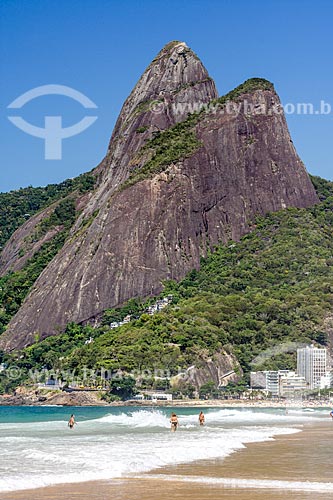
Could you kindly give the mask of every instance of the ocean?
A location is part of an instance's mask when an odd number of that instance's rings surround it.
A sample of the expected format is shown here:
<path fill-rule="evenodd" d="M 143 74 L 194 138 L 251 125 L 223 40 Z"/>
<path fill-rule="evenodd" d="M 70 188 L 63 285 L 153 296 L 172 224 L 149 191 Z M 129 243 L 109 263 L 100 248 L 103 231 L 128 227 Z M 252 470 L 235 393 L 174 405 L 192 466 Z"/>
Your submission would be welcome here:
<path fill-rule="evenodd" d="M 286 415 L 285 409 L 259 408 L 188 408 L 178 407 L 173 410 L 178 414 L 180 426 L 176 433 L 171 433 L 169 419 L 173 408 L 115 407 L 0 407 L 0 492 L 5 492 L 35 488 L 63 483 L 72 483 L 94 480 L 110 480 L 123 477 L 134 477 L 163 467 L 194 462 L 201 460 L 220 460 L 252 443 L 273 440 L 276 435 L 299 433 L 304 425 L 328 420 L 328 409 L 290 409 Z M 204 427 L 198 426 L 198 415 L 201 409 L 205 412 L 206 422 Z M 72 430 L 66 425 L 72 412 L 78 424 Z M 333 493 L 333 483 L 326 483 L 326 488 Z"/>

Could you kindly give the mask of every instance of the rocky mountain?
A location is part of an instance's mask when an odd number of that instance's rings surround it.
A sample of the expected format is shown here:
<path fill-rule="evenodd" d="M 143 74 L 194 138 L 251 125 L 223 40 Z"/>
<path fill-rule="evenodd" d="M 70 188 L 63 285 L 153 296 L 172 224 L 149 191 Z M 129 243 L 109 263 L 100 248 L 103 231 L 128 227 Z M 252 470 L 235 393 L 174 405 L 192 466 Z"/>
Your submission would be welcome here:
<path fill-rule="evenodd" d="M 93 172 L 96 181 L 94 190 L 74 197 L 77 216 L 64 245 L 42 272 L 0 339 L 0 347 L 7 350 L 21 348 L 47 336 L 57 334 L 69 322 L 83 323 L 96 321 L 105 309 L 119 305 L 132 297 L 145 297 L 161 292 L 163 279 L 181 279 L 189 270 L 200 267 L 200 258 L 219 243 L 238 239 L 253 227 L 256 215 L 291 207 L 307 207 L 317 203 L 318 199 L 307 173 L 293 146 L 279 100 L 272 84 L 262 79 L 250 79 L 222 98 L 218 98 L 214 83 L 199 59 L 184 42 L 172 42 L 163 48 L 144 73 L 124 104 L 112 135 L 106 157 Z M 41 223 L 38 213 L 16 231 L 3 250 L 0 263 L 2 272 L 20 268 L 20 251 L 32 228 Z M 44 232 L 43 237 L 52 238 L 53 234 Z"/>

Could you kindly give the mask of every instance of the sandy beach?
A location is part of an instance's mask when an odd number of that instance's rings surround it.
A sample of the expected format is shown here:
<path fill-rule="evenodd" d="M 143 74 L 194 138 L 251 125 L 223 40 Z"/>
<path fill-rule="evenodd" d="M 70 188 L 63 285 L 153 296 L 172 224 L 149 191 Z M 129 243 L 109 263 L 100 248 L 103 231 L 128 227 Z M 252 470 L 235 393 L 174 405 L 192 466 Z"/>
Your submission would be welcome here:
<path fill-rule="evenodd" d="M 325 482 L 332 482 L 333 478 L 331 458 L 331 452 L 333 444 L 333 422 L 329 420 L 323 422 L 301 426 L 302 431 L 291 435 L 280 435 L 273 441 L 249 444 L 243 449 L 220 461 L 202 461 L 158 469 L 140 477 L 124 478 L 110 481 L 92 482 L 59 485 L 51 487 L 1 494 L 1 500 L 73 500 L 77 499 L 86 500 L 94 499 L 107 500 L 167 500 L 171 498 L 179 500 L 210 500 L 230 498 L 240 500 L 261 500 L 269 498 L 273 500 L 287 499 L 310 499 L 317 500 L 333 498 L 333 490 L 325 492 Z"/>

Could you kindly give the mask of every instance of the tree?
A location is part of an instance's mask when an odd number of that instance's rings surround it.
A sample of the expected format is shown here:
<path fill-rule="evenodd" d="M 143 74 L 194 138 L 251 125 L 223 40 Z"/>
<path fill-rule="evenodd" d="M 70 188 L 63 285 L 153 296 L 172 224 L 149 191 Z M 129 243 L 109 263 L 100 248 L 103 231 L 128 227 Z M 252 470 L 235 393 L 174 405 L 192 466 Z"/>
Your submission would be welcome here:
<path fill-rule="evenodd" d="M 110 394 L 116 396 L 120 397 L 124 401 L 130 399 L 137 394 L 136 386 L 136 382 L 134 378 L 130 377 L 124 377 L 120 379 L 114 379 L 110 381 Z"/>
<path fill-rule="evenodd" d="M 216 398 L 219 394 L 214 382 L 213 381 L 209 381 L 201 386 L 199 390 L 199 397 L 202 399 Z"/>

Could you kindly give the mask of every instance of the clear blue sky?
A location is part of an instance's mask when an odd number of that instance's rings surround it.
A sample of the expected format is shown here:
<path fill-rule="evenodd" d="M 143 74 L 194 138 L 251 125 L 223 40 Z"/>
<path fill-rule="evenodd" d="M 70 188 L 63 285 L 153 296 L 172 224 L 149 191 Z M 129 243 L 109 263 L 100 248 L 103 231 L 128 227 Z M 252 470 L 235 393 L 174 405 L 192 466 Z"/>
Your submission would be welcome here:
<path fill-rule="evenodd" d="M 317 110 L 322 99 L 332 106 L 331 115 L 306 115 L 289 114 L 287 118 L 293 141 L 301 157 L 311 173 L 332 179 L 333 137 L 333 90 L 332 37 L 333 2 L 329 0 L 245 0 L 140 0 L 1 0 L 1 81 L 0 85 L 2 106 L 1 121 L 1 159 L 0 192 L 28 185 L 38 186 L 61 181 L 89 170 L 98 164 L 104 156 L 115 121 L 125 99 L 146 67 L 165 44 L 174 39 L 185 41 L 199 56 L 216 82 L 220 95 L 225 93 L 250 77 L 263 77 L 273 81 L 283 103 L 312 103 Z M 17 114 L 37 126 L 44 126 L 44 116 L 63 115 L 63 126 L 69 126 L 79 121 L 86 115 L 98 115 L 97 121 L 81 134 L 63 141 L 62 160 L 44 160 L 44 141 L 26 134 L 15 127 L 6 116 Z M 10 110 L 6 107 L 16 98 L 28 90 L 45 84 L 62 84 L 80 91 L 97 104 L 98 110 L 84 110 L 80 104 L 64 96 L 43 96 L 26 104 L 21 110 Z"/>

